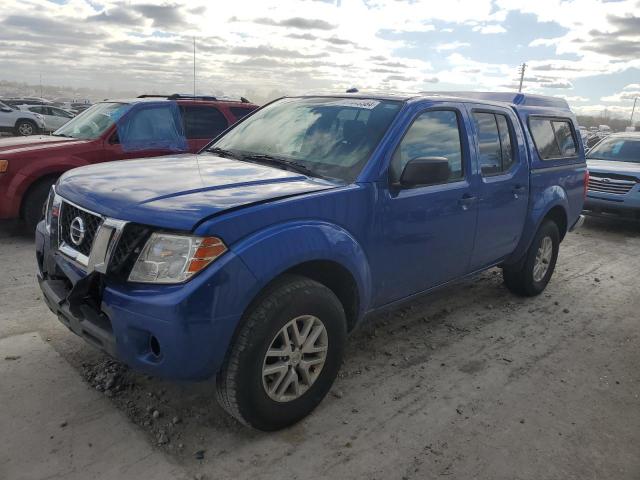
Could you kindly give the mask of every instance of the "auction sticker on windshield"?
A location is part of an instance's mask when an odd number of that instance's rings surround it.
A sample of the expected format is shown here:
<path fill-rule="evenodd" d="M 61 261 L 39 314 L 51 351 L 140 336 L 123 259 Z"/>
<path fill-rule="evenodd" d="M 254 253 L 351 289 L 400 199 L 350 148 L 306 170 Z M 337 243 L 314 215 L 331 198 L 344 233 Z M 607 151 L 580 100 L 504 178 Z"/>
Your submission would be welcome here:
<path fill-rule="evenodd" d="M 367 109 L 371 110 L 381 103 L 377 100 L 367 99 L 341 99 L 334 102 L 330 102 L 325 105 L 330 106 L 335 106 L 350 107 Z"/>

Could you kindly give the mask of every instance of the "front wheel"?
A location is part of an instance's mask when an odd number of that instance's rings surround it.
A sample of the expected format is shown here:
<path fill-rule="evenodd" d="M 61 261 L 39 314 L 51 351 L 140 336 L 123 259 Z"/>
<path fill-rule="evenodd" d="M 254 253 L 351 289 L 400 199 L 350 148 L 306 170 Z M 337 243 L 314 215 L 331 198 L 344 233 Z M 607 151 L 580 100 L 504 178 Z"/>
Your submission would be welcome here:
<path fill-rule="evenodd" d="M 328 392 L 340 368 L 346 339 L 346 320 L 343 306 L 333 292 L 323 285 L 307 278 L 295 275 L 285 275 L 265 290 L 246 315 L 229 353 L 217 377 L 216 386 L 218 401 L 225 410 L 244 424 L 260 430 L 271 431 L 286 427 L 304 418 L 318 405 Z"/>
<path fill-rule="evenodd" d="M 509 290 L 516 294 L 524 296 L 534 296 L 540 294 L 546 287 L 554 271 L 559 249 L 560 237 L 558 228 L 555 222 L 546 219 L 540 227 L 533 240 L 526 255 L 524 262 L 515 267 L 509 266 L 503 267 L 503 276 L 505 284 Z"/>

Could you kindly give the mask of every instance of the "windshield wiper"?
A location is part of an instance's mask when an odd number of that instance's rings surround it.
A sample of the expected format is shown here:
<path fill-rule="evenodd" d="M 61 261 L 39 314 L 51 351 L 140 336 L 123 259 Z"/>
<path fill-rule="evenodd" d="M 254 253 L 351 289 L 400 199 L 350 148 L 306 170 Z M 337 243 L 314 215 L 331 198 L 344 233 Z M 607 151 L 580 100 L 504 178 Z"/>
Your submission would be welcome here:
<path fill-rule="evenodd" d="M 53 133 L 50 135 L 55 136 L 56 136 L 68 138 L 74 138 L 69 135 L 63 134 L 59 134 Z"/>
<path fill-rule="evenodd" d="M 271 164 L 277 166 L 281 166 L 298 172 L 308 176 L 325 178 L 304 165 L 295 161 L 285 159 L 267 154 L 247 154 L 242 156 L 242 160 L 249 160 Z"/>
<path fill-rule="evenodd" d="M 227 150 L 217 147 L 212 147 L 214 148 L 207 149 L 207 151 L 218 155 L 218 156 L 232 158 L 237 159 L 241 158 L 236 154 L 229 150 Z"/>

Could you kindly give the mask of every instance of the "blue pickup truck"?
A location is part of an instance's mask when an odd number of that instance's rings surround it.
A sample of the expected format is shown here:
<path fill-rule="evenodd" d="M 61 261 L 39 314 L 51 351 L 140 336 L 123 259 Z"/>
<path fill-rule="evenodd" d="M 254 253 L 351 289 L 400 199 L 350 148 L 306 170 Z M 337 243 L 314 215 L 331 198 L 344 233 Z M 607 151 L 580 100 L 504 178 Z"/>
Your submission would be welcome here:
<path fill-rule="evenodd" d="M 221 134 L 199 153 L 91 165 L 66 172 L 52 189 L 36 235 L 38 278 L 47 306 L 77 335 L 139 371 L 167 378 L 189 380 L 215 379 L 218 400 L 231 415 L 256 429 L 275 430 L 294 423 L 310 413 L 329 391 L 341 365 L 347 335 L 368 315 L 497 265 L 502 268 L 506 287 L 517 295 L 535 296 L 544 290 L 552 275 L 563 236 L 581 223 L 587 171 L 575 118 L 563 99 L 521 94 L 460 92 L 408 96 L 359 94 L 286 97 L 262 107 Z"/>

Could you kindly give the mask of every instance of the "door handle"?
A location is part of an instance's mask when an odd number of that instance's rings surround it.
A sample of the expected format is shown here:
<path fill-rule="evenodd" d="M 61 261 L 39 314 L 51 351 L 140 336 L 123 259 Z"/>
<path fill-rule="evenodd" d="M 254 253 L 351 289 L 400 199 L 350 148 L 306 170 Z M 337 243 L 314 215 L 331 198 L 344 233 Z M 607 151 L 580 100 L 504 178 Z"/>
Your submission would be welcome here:
<path fill-rule="evenodd" d="M 520 185 L 515 185 L 512 190 L 512 192 L 514 196 L 515 199 L 519 198 L 519 195 L 522 195 L 526 193 L 526 186 Z"/>
<path fill-rule="evenodd" d="M 460 198 L 458 202 L 460 206 L 461 206 L 463 210 L 467 210 L 476 200 L 478 198 L 469 194 L 464 194 L 462 198 Z"/>

